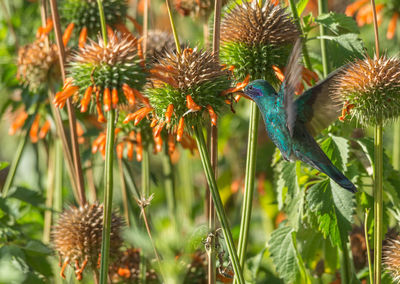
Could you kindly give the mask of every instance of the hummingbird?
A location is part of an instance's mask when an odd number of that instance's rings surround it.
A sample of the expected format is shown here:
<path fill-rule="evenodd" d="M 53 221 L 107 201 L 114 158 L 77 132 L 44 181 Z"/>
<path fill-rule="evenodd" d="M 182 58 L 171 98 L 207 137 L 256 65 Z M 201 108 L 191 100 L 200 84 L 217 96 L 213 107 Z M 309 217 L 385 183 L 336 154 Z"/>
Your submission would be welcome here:
<path fill-rule="evenodd" d="M 287 65 L 285 69 L 285 78 L 278 92 L 266 81 L 261 79 L 252 81 L 243 89 L 245 97 L 254 101 L 257 105 L 262 115 L 268 135 L 273 142 L 280 150 L 283 158 L 287 161 L 292 161 L 299 160 L 324 173 L 332 179 L 343 188 L 353 193 L 357 192 L 355 185 L 336 167 L 333 164 L 320 147 L 313 137 L 317 133 L 331 124 L 340 115 L 341 107 L 330 95 L 330 90 L 333 86 L 336 77 L 343 68 L 340 68 L 330 74 L 326 78 L 304 92 L 295 99 L 295 92 L 301 80 L 302 65 L 299 62 L 302 44 L 300 39 L 295 44 Z"/>

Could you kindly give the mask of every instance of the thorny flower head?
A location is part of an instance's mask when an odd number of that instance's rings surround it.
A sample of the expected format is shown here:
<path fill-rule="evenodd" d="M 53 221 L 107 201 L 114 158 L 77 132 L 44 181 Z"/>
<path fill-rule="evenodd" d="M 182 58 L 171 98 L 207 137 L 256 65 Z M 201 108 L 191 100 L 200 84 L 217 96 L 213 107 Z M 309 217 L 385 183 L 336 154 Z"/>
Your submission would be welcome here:
<path fill-rule="evenodd" d="M 390 17 L 389 25 L 388 26 L 386 35 L 387 39 L 391 39 L 395 36 L 397 24 L 400 12 L 400 0 L 386 0 L 376 5 L 377 21 L 379 26 L 381 25 L 383 18 L 384 14 Z M 358 26 L 363 26 L 366 24 L 371 24 L 373 21 L 373 10 L 372 6 L 368 0 L 357 0 L 347 6 L 345 13 L 348 16 L 352 17 L 356 14 L 355 18 Z"/>
<path fill-rule="evenodd" d="M 75 100 L 79 100 L 81 112 L 87 112 L 89 105 L 96 106 L 99 122 L 105 122 L 105 118 L 103 114 L 103 109 L 107 112 L 121 104 L 135 105 L 136 99 L 140 99 L 144 104 L 148 104 L 147 100 L 138 90 L 145 84 L 146 78 L 140 45 L 138 40 L 127 34 L 122 35 L 116 34 L 109 38 L 109 42 L 105 45 L 103 40 L 99 38 L 98 42 L 92 41 L 79 50 L 73 57 L 68 68 L 68 78 L 64 84 L 63 90 L 56 95 L 54 102 L 57 106 L 62 108 L 69 97 L 76 96 Z"/>
<path fill-rule="evenodd" d="M 65 279 L 65 270 L 68 264 L 70 264 L 75 267 L 75 275 L 78 280 L 82 280 L 82 274 L 86 266 L 93 268 L 99 266 L 101 248 L 103 224 L 103 205 L 95 204 L 90 205 L 86 204 L 78 208 L 76 207 L 71 207 L 60 215 L 58 222 L 52 232 L 52 240 L 55 250 L 59 253 L 61 270 L 60 275 Z M 123 225 L 123 220 L 116 214 L 112 213 L 111 227 L 110 256 L 114 257 L 118 255 L 119 249 L 122 243 L 120 232 Z"/>
<path fill-rule="evenodd" d="M 99 14 L 98 5 L 96 0 L 66 0 L 62 2 L 60 9 L 61 11 L 61 16 L 64 21 L 68 23 L 73 23 L 80 32 L 80 47 L 88 35 L 90 37 L 97 36 L 101 30 L 101 26 L 99 18 Z M 123 24 L 125 22 L 126 14 L 128 7 L 126 0 L 103 0 L 102 2 L 107 24 L 114 28 L 126 30 Z"/>
<path fill-rule="evenodd" d="M 228 72 L 220 65 L 218 61 L 210 52 L 202 50 L 186 48 L 181 53 L 171 52 L 166 53 L 150 71 L 152 75 L 150 85 L 145 91 L 149 99 L 151 106 L 147 106 L 127 116 L 124 122 L 127 123 L 134 120 L 136 125 L 145 117 L 150 113 L 152 117 L 151 126 L 155 127 L 154 137 L 159 136 L 163 128 L 167 127 L 171 133 L 176 133 L 178 142 L 182 140 L 185 124 L 189 130 L 195 125 L 200 122 L 204 113 L 209 115 L 213 124 L 216 124 L 217 114 L 226 103 L 227 97 L 225 94 L 231 83 L 228 76 Z"/>
<path fill-rule="evenodd" d="M 358 59 L 343 70 L 337 79 L 335 90 L 335 95 L 340 102 L 345 101 L 343 108 L 342 115 L 339 119 L 343 121 L 349 113 L 353 117 L 354 117 L 363 125 L 374 125 L 392 120 L 396 118 L 400 115 L 400 59 L 393 57 L 382 56 L 374 59 L 367 57 L 363 59 Z"/>
<path fill-rule="evenodd" d="M 300 34 L 296 26 L 284 9 L 280 7 L 276 1 L 267 0 L 262 7 L 258 5 L 258 1 L 249 2 L 245 1 L 230 8 L 228 8 L 221 21 L 221 48 L 220 55 L 222 63 L 226 64 L 233 72 L 236 80 L 243 80 L 248 76 L 253 79 L 264 79 L 272 83 L 278 83 L 277 79 L 272 68 L 274 66 L 281 68 L 286 64 L 292 47 Z"/>
<path fill-rule="evenodd" d="M 400 237 L 396 236 L 395 238 L 391 238 L 386 240 L 386 244 L 384 244 L 383 249 L 383 263 L 386 269 L 391 275 L 395 283 L 400 283 Z"/>
<path fill-rule="evenodd" d="M 174 39 L 172 34 L 164 31 L 158 30 L 149 30 L 148 33 L 147 38 L 146 59 L 151 63 L 155 63 L 158 57 L 162 57 L 162 55 L 168 51 L 175 51 L 176 47 Z"/>
<path fill-rule="evenodd" d="M 48 43 L 47 34 L 53 29 L 53 24 L 51 20 L 47 20 L 47 25 L 38 29 L 37 38 L 33 43 L 21 47 L 18 52 L 18 59 L 17 63 L 18 67 L 17 74 L 17 78 L 23 83 L 27 85 L 32 92 L 35 92 L 46 87 L 46 85 L 56 81 L 60 78 L 60 74 L 58 56 L 58 47 L 54 44 Z M 70 38 L 73 26 L 69 26 L 65 31 L 63 38 L 64 45 L 66 46 Z"/>

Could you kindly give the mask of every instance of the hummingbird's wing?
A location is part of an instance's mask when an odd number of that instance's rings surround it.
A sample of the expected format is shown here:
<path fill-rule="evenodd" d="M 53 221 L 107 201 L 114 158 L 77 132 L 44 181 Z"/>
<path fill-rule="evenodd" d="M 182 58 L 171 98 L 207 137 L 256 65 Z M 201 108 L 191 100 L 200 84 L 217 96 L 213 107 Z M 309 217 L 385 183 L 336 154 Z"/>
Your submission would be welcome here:
<path fill-rule="evenodd" d="M 287 65 L 285 69 L 284 80 L 281 86 L 280 93 L 281 95 L 283 92 L 283 96 L 284 110 L 285 108 L 287 122 L 286 123 L 289 130 L 291 136 L 293 136 L 294 129 L 297 116 L 297 106 L 294 102 L 294 96 L 295 92 L 301 81 L 302 66 L 299 61 L 301 56 L 302 46 L 302 41 L 299 37 L 294 46 Z"/>
<path fill-rule="evenodd" d="M 315 135 L 328 126 L 340 116 L 342 104 L 332 97 L 332 92 L 337 76 L 345 67 L 341 67 L 328 75 L 325 79 L 320 81 L 314 86 L 306 91 L 294 101 L 296 112 L 296 118 L 307 126 L 308 131 L 313 135 Z"/>

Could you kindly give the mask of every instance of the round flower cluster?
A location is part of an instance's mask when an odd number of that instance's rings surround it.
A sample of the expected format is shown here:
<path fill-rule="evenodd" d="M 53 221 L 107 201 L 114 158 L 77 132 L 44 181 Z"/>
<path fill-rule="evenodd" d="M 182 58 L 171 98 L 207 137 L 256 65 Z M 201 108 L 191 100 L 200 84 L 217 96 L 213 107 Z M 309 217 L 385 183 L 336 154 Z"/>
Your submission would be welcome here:
<path fill-rule="evenodd" d="M 58 107 L 63 107 L 67 99 L 72 96 L 76 96 L 76 100 L 80 100 L 80 106 L 81 112 L 87 112 L 89 105 L 95 105 L 99 122 L 105 122 L 105 118 L 103 114 L 103 109 L 107 112 L 121 104 L 128 104 L 134 106 L 136 99 L 140 99 L 144 104 L 148 104 L 147 99 L 137 90 L 142 88 L 146 81 L 146 75 L 140 45 L 137 40 L 130 35 L 124 34 L 125 35 L 116 34 L 111 37 L 106 46 L 103 40 L 99 38 L 98 42 L 92 41 L 79 50 L 73 57 L 69 65 L 68 72 L 69 77 L 65 83 L 62 91 L 56 94 L 54 102 Z"/>
<path fill-rule="evenodd" d="M 101 250 L 103 219 L 103 205 L 95 204 L 86 204 L 78 208 L 73 206 L 61 214 L 57 223 L 52 232 L 52 240 L 55 250 L 59 253 L 60 257 L 63 261 L 60 275 L 65 278 L 64 272 L 68 264 L 72 263 L 75 267 L 75 273 L 78 280 L 82 280 L 82 274 L 86 266 L 91 267 L 95 267 L 99 264 Z M 120 234 L 121 229 L 123 226 L 123 221 L 117 214 L 112 213 L 111 227 L 110 256 L 114 257 L 118 255 L 120 246 L 122 245 L 122 240 Z"/>
<path fill-rule="evenodd" d="M 231 84 L 228 71 L 223 69 L 216 57 L 209 52 L 203 50 L 186 48 L 181 53 L 173 52 L 167 52 L 164 57 L 160 58 L 151 71 L 150 83 L 145 92 L 149 100 L 150 104 L 127 116 L 124 122 L 127 123 L 134 120 L 135 124 L 137 124 L 150 113 L 152 118 L 151 126 L 155 128 L 154 135 L 156 137 L 160 135 L 163 128 L 166 127 L 170 133 L 176 133 L 178 142 L 182 140 L 185 127 L 188 131 L 203 120 L 202 114 L 206 113 L 210 116 L 212 124 L 216 124 L 217 118 L 217 114 L 226 103 L 230 103 L 227 96 Z"/>
<path fill-rule="evenodd" d="M 220 55 L 222 63 L 226 64 L 232 70 L 236 80 L 243 80 L 248 76 L 253 79 L 264 79 L 272 83 L 279 83 L 273 70 L 273 66 L 281 68 L 286 65 L 291 50 L 293 45 L 300 35 L 296 25 L 283 8 L 280 7 L 276 1 L 267 0 L 261 8 L 257 1 L 250 2 L 244 1 L 229 8 L 225 12 L 221 21 L 221 48 Z"/>
<path fill-rule="evenodd" d="M 338 102 L 345 101 L 342 112 L 342 116 L 339 119 L 343 121 L 349 113 L 354 118 L 363 125 L 375 125 L 378 123 L 384 123 L 397 118 L 400 114 L 400 59 L 393 57 L 382 56 L 382 57 L 373 59 L 368 57 L 364 59 L 358 59 L 345 68 L 338 77 L 335 88 L 335 95 Z"/>
<path fill-rule="evenodd" d="M 101 29 L 98 6 L 96 0 L 63 0 L 60 8 L 61 12 L 61 16 L 64 21 L 68 23 L 73 23 L 79 31 L 86 33 L 90 37 L 97 36 Z M 126 13 L 128 9 L 127 0 L 103 0 L 102 2 L 107 24 L 113 27 L 117 27 L 119 24 L 124 23 L 126 17 Z"/>

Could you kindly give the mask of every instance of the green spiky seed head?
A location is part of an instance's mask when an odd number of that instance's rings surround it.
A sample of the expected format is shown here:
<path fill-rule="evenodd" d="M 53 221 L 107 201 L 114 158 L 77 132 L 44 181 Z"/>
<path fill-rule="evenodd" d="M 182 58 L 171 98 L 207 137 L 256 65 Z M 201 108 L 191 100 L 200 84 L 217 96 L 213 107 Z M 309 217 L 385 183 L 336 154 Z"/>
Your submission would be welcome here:
<path fill-rule="evenodd" d="M 242 81 L 248 74 L 252 80 L 257 79 L 263 79 L 276 84 L 278 81 L 272 68 L 273 65 L 281 68 L 286 65 L 289 55 L 294 43 L 300 34 L 292 19 L 283 8 L 267 0 L 261 8 L 258 4 L 258 1 L 248 2 L 244 1 L 227 9 L 221 21 L 221 47 L 220 54 L 221 62 L 229 66 L 234 66 L 233 72 L 236 79 Z"/>
<path fill-rule="evenodd" d="M 58 60 L 58 54 L 56 45 L 53 44 L 48 47 L 43 36 L 42 38 L 36 40 L 32 43 L 21 47 L 18 52 L 18 61 L 17 78 L 33 92 L 35 92 L 46 87 L 50 83 L 60 79 L 60 72 Z"/>
<path fill-rule="evenodd" d="M 400 58 L 383 56 L 378 59 L 374 59 L 367 57 L 363 59 L 358 59 L 346 67 L 337 78 L 334 95 L 337 97 L 338 102 L 345 102 L 343 109 L 343 119 L 346 114 L 350 114 L 351 118 L 355 118 L 361 124 L 365 126 L 370 125 L 375 125 L 379 123 L 385 124 L 385 123 L 395 119 L 400 115 Z"/>
<path fill-rule="evenodd" d="M 145 91 L 153 108 L 154 118 L 158 120 L 159 124 L 168 122 L 167 128 L 174 130 L 178 125 L 181 118 L 184 119 L 185 124 L 189 130 L 199 122 L 202 122 L 202 115 L 209 112 L 210 106 L 216 114 L 221 111 L 222 107 L 226 105 L 226 96 L 223 95 L 223 91 L 227 90 L 231 85 L 228 71 L 224 70 L 217 58 L 208 51 L 203 50 L 186 48 L 181 53 L 171 52 L 167 52 L 164 57 L 160 58 L 157 63 L 151 71 L 152 74 L 151 83 Z M 170 114 L 170 123 L 168 120 L 168 108 L 172 104 L 173 110 Z"/>
<path fill-rule="evenodd" d="M 74 23 L 77 30 L 80 31 L 84 27 L 86 27 L 88 32 L 89 37 L 97 36 L 100 33 L 101 29 L 98 6 L 96 0 L 66 0 L 62 2 L 60 9 L 62 19 L 67 23 Z M 116 24 L 125 22 L 126 14 L 128 7 L 126 0 L 103 0 L 102 2 L 107 25 L 113 26 Z"/>
<path fill-rule="evenodd" d="M 52 231 L 52 242 L 55 250 L 57 251 L 65 265 L 63 265 L 64 269 L 67 263 L 75 267 L 76 263 L 80 266 L 96 267 L 99 260 L 101 250 L 103 223 L 103 205 L 96 203 L 91 205 L 89 203 L 79 207 L 71 207 L 63 212 L 60 216 L 56 225 Z M 112 214 L 111 227 L 110 256 L 113 258 L 118 255 L 122 243 L 121 232 L 123 225 L 123 220 L 115 213 Z M 75 275 L 78 279 L 82 277 L 81 273 Z"/>
<path fill-rule="evenodd" d="M 98 101 L 106 107 L 111 101 L 104 98 L 107 90 L 111 93 L 116 90 L 118 97 L 118 105 L 130 103 L 129 98 L 126 94 L 126 86 L 136 91 L 141 89 L 146 82 L 146 73 L 143 68 L 144 63 L 140 56 L 138 48 L 138 41 L 131 36 L 117 34 L 109 39 L 106 47 L 104 41 L 99 38 L 98 42 L 91 41 L 77 52 L 73 57 L 68 68 L 68 76 L 72 78 L 71 85 L 78 88 L 78 93 L 81 105 L 85 103 L 89 104 L 89 100 L 85 102 L 85 93 L 89 87 L 94 89 L 90 98 L 93 107 Z"/>

